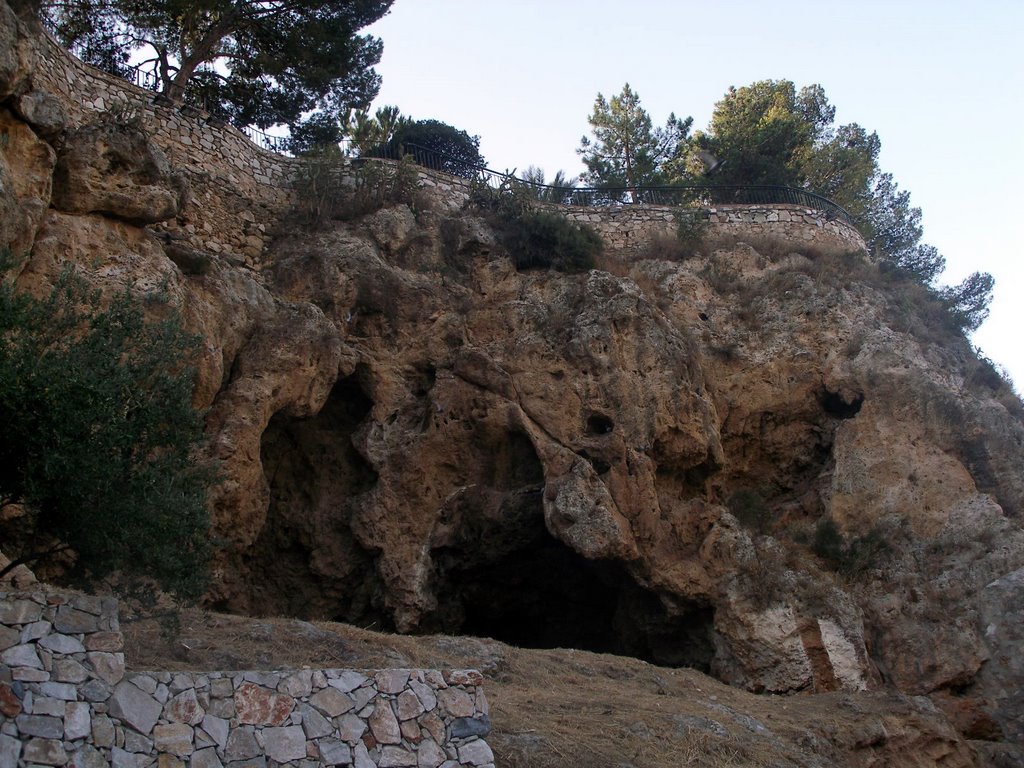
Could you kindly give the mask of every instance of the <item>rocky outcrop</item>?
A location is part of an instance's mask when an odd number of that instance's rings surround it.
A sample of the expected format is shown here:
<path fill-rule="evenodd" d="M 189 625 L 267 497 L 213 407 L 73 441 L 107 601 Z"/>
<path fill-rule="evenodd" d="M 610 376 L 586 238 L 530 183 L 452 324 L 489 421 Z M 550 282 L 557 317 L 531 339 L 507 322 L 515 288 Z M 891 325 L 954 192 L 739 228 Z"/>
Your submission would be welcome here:
<path fill-rule="evenodd" d="M 407 632 L 434 631 L 490 636 L 525 646 L 561 646 L 634 655 L 660 664 L 692 666 L 757 692 L 860 691 L 884 685 L 931 698 L 971 738 L 1021 738 L 1016 632 L 1007 614 L 1024 561 L 1021 405 L 919 291 L 879 271 L 864 255 L 776 239 L 751 245 L 712 230 L 701 252 L 683 259 L 649 248 L 612 251 L 589 273 L 517 272 L 487 222 L 436 184 L 417 197 L 417 206 L 393 205 L 359 219 L 307 227 L 285 221 L 257 221 L 239 190 L 206 186 L 201 204 L 185 195 L 176 172 L 139 126 L 107 119 L 66 130 L 28 86 L 0 106 L 7 143 L 0 158 L 0 243 L 13 246 L 19 286 L 42 291 L 63 268 L 75 268 L 103 291 L 155 292 L 203 339 L 196 404 L 207 409 L 211 452 L 222 474 L 213 499 L 218 554 L 208 604 L 233 611 L 333 618 Z M 197 244 L 200 204 L 246 221 L 246 253 Z"/>
<path fill-rule="evenodd" d="M 137 224 L 150 224 L 174 218 L 181 208 L 187 194 L 187 187 L 183 177 L 172 172 L 164 154 L 149 138 L 141 125 L 130 121 L 118 123 L 112 118 L 108 121 L 95 123 L 71 131 L 65 136 L 54 173 L 53 205 L 63 211 L 74 214 L 103 213 Z"/>
<path fill-rule="evenodd" d="M 0 4 L 0 102 L 25 90 L 34 65 L 34 50 L 27 30 L 14 11 L 5 3 Z"/>
<path fill-rule="evenodd" d="M 0 135 L 3 146 L 0 150 L 0 249 L 10 249 L 17 259 L 22 258 L 31 247 L 38 229 L 49 207 L 52 189 L 52 180 L 56 154 L 52 147 L 36 135 L 30 127 L 8 110 L 0 106 Z"/>

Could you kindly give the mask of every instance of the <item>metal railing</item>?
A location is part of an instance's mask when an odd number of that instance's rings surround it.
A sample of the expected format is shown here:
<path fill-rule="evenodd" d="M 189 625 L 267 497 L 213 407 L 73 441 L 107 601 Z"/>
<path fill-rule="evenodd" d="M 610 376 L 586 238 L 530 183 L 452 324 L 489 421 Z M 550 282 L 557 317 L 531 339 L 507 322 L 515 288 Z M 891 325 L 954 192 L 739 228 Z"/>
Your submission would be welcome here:
<path fill-rule="evenodd" d="M 239 129 L 255 144 L 268 151 L 287 156 L 291 156 L 291 139 L 288 137 L 277 136 L 269 134 L 253 126 L 246 126 Z"/>
<path fill-rule="evenodd" d="M 434 171 L 484 184 L 496 189 L 511 183 L 528 189 L 538 200 L 566 206 L 597 207 L 614 207 L 632 205 L 647 205 L 705 207 L 720 205 L 792 205 L 823 212 L 828 219 L 837 219 L 855 228 L 853 218 L 846 210 L 829 199 L 808 190 L 777 185 L 724 185 L 702 184 L 627 187 L 618 186 L 598 187 L 557 187 L 520 179 L 507 172 L 498 172 L 481 165 L 407 142 L 401 147 L 379 146 L 363 152 L 349 144 L 344 150 L 357 162 L 379 159 L 398 160 L 408 155 L 419 165 Z"/>
<path fill-rule="evenodd" d="M 538 200 L 568 206 L 605 207 L 642 204 L 651 205 L 703 207 L 718 205 L 794 205 L 824 212 L 827 218 L 840 220 L 855 228 L 853 217 L 838 204 L 808 190 L 775 185 L 721 185 L 703 184 L 629 187 L 556 187 L 517 178 L 509 172 L 498 172 L 474 162 L 475 158 L 461 158 L 411 143 L 395 146 L 388 144 L 360 148 L 349 142 L 341 142 L 342 152 L 357 163 L 372 160 L 397 160 L 410 155 L 414 162 L 433 171 L 499 188 L 511 183 L 528 188 Z M 154 102 L 161 101 L 159 76 L 152 69 L 118 63 L 115 73 L 143 89 L 157 93 Z M 239 128 L 255 144 L 266 150 L 283 155 L 292 155 L 292 140 L 288 137 L 271 135 L 253 126 Z M 208 111 L 196 105 L 186 103 L 175 106 L 184 114 L 199 118 L 205 115 L 207 123 L 215 127 L 226 125 L 226 120 L 209 115 Z M 87 51 L 77 51 L 82 60 L 90 58 Z"/>

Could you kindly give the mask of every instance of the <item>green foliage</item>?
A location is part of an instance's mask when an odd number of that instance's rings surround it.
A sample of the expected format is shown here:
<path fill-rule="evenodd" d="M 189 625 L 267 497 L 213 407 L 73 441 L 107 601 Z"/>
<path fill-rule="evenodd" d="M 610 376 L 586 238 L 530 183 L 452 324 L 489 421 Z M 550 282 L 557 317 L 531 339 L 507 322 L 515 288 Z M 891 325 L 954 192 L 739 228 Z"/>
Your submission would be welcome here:
<path fill-rule="evenodd" d="M 739 89 L 731 87 L 723 99 L 716 104 L 707 134 L 698 137 L 702 144 L 724 163 L 716 175 L 716 184 L 769 184 L 800 186 L 805 175 L 801 166 L 808 149 L 821 139 L 835 114 L 820 86 L 808 86 L 797 92 L 793 82 L 764 80 Z"/>
<path fill-rule="evenodd" d="M 584 136 L 577 151 L 588 170 L 581 178 L 592 185 L 603 188 L 621 188 L 626 190 L 667 183 L 666 166 L 684 154 L 688 144 L 692 118 L 681 120 L 671 113 L 664 128 L 654 128 L 650 116 L 640 105 L 639 97 L 627 83 L 619 95 L 613 96 L 609 102 L 599 92 L 589 119 L 593 139 Z"/>
<path fill-rule="evenodd" d="M 389 143 L 370 149 L 363 154 L 367 157 L 385 157 L 398 158 L 407 154 L 412 156 L 418 163 L 454 176 L 474 179 L 486 162 L 479 152 L 480 136 L 470 136 L 464 131 L 437 120 L 422 120 L 414 122 L 404 122 L 397 126 Z"/>
<path fill-rule="evenodd" d="M 366 108 L 379 90 L 380 77 L 371 68 L 380 61 L 382 46 L 379 40 L 355 33 L 385 15 L 393 0 L 310 0 L 306 2 L 261 2 L 245 0 L 45 0 L 40 11 L 61 42 L 81 55 L 86 61 L 116 74 L 127 74 L 129 58 L 140 52 L 147 57 L 141 64 L 157 77 L 162 94 L 173 103 L 187 102 L 206 107 L 211 113 L 240 125 L 300 124 L 303 115 L 317 109 L 337 113 L 353 107 Z"/>
<path fill-rule="evenodd" d="M 530 166 L 522 173 L 522 180 L 527 191 L 537 200 L 556 204 L 566 204 L 576 186 L 575 179 L 567 176 L 562 170 L 557 171 L 554 177 L 548 182 L 545 177 L 545 172 L 540 167 Z"/>
<path fill-rule="evenodd" d="M 322 112 L 316 112 L 299 124 L 292 126 L 286 143 L 289 152 L 297 156 L 302 156 L 330 151 L 331 147 L 336 147 L 342 139 L 342 129 L 336 117 L 330 114 Z"/>
<path fill-rule="evenodd" d="M 869 133 L 857 123 L 840 126 L 832 130 L 830 126 L 821 131 L 815 143 L 802 148 L 799 163 L 803 184 L 817 193 L 840 205 L 857 220 L 864 219 L 872 197 L 865 193 L 870 190 L 878 172 L 877 162 L 882 144 L 876 132 Z"/>
<path fill-rule="evenodd" d="M 988 315 L 994 287 L 994 280 L 989 273 L 974 272 L 959 285 L 945 288 L 939 292 L 939 297 L 946 307 L 953 324 L 962 331 L 973 332 L 982 324 Z"/>
<path fill-rule="evenodd" d="M 749 488 L 739 488 L 728 498 L 727 505 L 730 511 L 744 527 L 758 534 L 765 534 L 770 530 L 772 519 L 770 510 L 761 494 Z"/>
<path fill-rule="evenodd" d="M 594 267 L 594 257 L 602 248 L 601 237 L 592 229 L 571 221 L 559 213 L 536 209 L 535 199 L 529 187 L 510 176 L 499 189 L 492 189 L 482 182 L 475 184 L 470 199 L 470 204 L 483 212 L 498 232 L 517 269 L 548 268 L 566 272 L 586 271 Z"/>
<path fill-rule="evenodd" d="M 921 218 L 921 209 L 910 207 L 909 192 L 900 190 L 890 174 L 879 174 L 873 183 L 873 187 L 868 194 L 864 212 L 857 222 L 871 253 L 925 285 L 932 286 L 945 267 L 945 260 L 934 247 L 919 243 L 922 235 Z"/>
<path fill-rule="evenodd" d="M 43 300 L 16 293 L 10 281 L 0 283 L 0 458 L 0 501 L 25 505 L 34 532 L 32 546 L 42 551 L 13 553 L 31 562 L 57 542 L 74 550 L 76 574 L 95 579 L 117 570 L 127 577 L 147 577 L 181 596 L 194 597 L 202 592 L 210 549 L 206 489 L 213 475 L 197 455 L 203 436 L 203 418 L 191 405 L 194 373 L 188 362 L 197 349 L 197 340 L 184 332 L 176 319 L 147 323 L 137 302 L 123 294 L 106 307 L 74 277 L 66 273 Z"/>
<path fill-rule="evenodd" d="M 570 221 L 561 214 L 547 211 L 530 211 L 516 219 L 506 230 L 504 242 L 511 254 L 517 269 L 550 268 L 565 272 L 577 272 L 591 270 L 594 265 L 594 255 L 600 251 L 602 246 L 601 239 L 591 228 L 582 226 Z"/>
<path fill-rule="evenodd" d="M 674 215 L 676 226 L 676 234 L 677 238 L 684 248 L 692 250 L 700 246 L 703 242 L 708 233 L 709 225 L 707 214 L 703 209 L 689 209 L 685 208 L 677 211 Z"/>
<path fill-rule="evenodd" d="M 419 187 L 419 176 L 412 157 L 407 156 L 396 162 L 384 160 L 354 159 L 343 157 L 335 146 L 305 154 L 295 180 L 296 202 L 296 215 L 307 224 L 318 224 L 332 219 L 351 220 L 395 204 L 413 204 Z"/>
<path fill-rule="evenodd" d="M 835 571 L 849 578 L 858 578 L 877 566 L 881 558 L 891 549 L 882 531 L 876 527 L 863 536 L 847 540 L 842 534 L 836 524 L 829 516 L 821 519 L 816 527 L 811 549 Z"/>
<path fill-rule="evenodd" d="M 708 133 L 696 136 L 698 142 L 725 162 L 716 175 L 716 184 L 771 184 L 805 187 L 834 201 L 850 213 L 875 258 L 933 290 L 935 283 L 945 266 L 945 258 L 933 247 L 922 243 L 921 210 L 910 205 L 910 193 L 899 189 L 891 174 L 882 173 L 878 165 L 880 138 L 856 124 L 833 127 L 834 111 L 820 86 L 814 85 L 797 90 L 792 82 L 765 80 L 737 89 L 732 87 L 715 108 Z M 992 286 L 991 276 L 981 273 L 955 287 L 938 290 L 938 299 L 948 307 L 950 324 L 959 331 L 973 331 L 985 319 Z"/>
<path fill-rule="evenodd" d="M 765 80 L 729 92 L 716 106 L 708 133 L 697 136 L 701 143 L 725 162 L 716 175 L 716 182 L 726 184 L 763 184 L 805 187 L 838 203 L 854 217 L 872 252 L 929 284 L 942 269 L 943 262 L 934 249 L 917 251 L 921 235 L 920 210 L 910 206 L 908 192 L 899 190 L 891 175 L 881 173 L 877 163 L 881 145 L 877 133 L 869 133 L 856 123 L 833 127 L 835 110 L 818 84 L 797 90 L 792 82 Z"/>
<path fill-rule="evenodd" d="M 372 116 L 364 109 L 349 114 L 346 118 L 343 132 L 350 141 L 352 150 L 358 155 L 364 154 L 375 147 L 390 144 L 398 132 L 406 129 L 413 123 L 412 119 L 401 114 L 398 106 L 384 106 L 377 109 Z"/>

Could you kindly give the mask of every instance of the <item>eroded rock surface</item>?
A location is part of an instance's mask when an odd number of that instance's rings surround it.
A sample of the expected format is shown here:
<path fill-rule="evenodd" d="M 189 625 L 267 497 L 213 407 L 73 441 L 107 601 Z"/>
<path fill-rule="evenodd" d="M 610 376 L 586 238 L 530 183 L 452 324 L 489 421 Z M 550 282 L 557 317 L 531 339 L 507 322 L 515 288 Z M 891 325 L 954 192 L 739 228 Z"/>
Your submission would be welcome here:
<path fill-rule="evenodd" d="M 231 611 L 335 619 L 407 632 L 472 633 L 527 646 L 578 647 L 700 669 L 755 692 L 858 691 L 886 686 L 931 698 L 969 738 L 1021 740 L 1019 632 L 1012 619 L 1024 553 L 1019 516 L 1024 501 L 1024 437 L 1020 404 L 959 336 L 938 326 L 920 296 L 882 274 L 860 254 L 826 255 L 781 241 L 751 245 L 723 239 L 685 260 L 604 258 L 600 268 L 581 274 L 515 270 L 494 232 L 476 212 L 424 197 L 416 209 L 394 205 L 360 219 L 307 228 L 280 222 L 276 238 L 257 260 L 198 250 L 166 232 L 159 237 L 143 225 L 168 219 L 184 230 L 195 210 L 166 160 L 143 133 L 106 123 L 71 130 L 27 124 L 7 98 L 0 115 L 8 144 L 0 154 L 0 245 L 14 245 L 19 286 L 40 292 L 65 268 L 74 268 L 101 290 L 163 295 L 154 312 L 178 311 L 204 342 L 195 404 L 208 410 L 210 450 L 222 473 L 213 501 L 218 552 L 208 604 Z"/>
<path fill-rule="evenodd" d="M 183 178 L 173 173 L 162 150 L 150 140 L 143 128 L 130 122 L 120 123 L 114 118 L 70 130 L 65 137 L 54 175 L 53 204 L 60 210 L 73 214 L 103 213 L 138 224 L 155 223 L 176 217 L 187 193 Z"/>

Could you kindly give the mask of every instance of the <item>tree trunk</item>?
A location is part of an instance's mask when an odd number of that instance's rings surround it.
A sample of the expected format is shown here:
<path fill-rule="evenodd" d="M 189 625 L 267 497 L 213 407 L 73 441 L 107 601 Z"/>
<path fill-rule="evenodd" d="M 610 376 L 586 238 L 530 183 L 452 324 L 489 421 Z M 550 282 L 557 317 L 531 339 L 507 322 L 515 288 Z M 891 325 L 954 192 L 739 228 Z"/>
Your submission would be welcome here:
<path fill-rule="evenodd" d="M 199 65 L 216 58 L 215 53 L 219 44 L 232 30 L 237 14 L 229 12 L 219 22 L 210 27 L 191 51 L 182 51 L 180 55 L 181 60 L 179 69 L 172 78 L 163 74 L 163 86 L 162 95 L 173 104 L 178 105 L 182 103 L 188 83 Z"/>
<path fill-rule="evenodd" d="M 39 560 L 66 550 L 70 548 L 68 545 L 59 545 L 47 550 L 32 553 L 20 557 L 13 560 L 0 570 L 0 579 L 1 579 L 16 568 L 22 565 Z"/>

